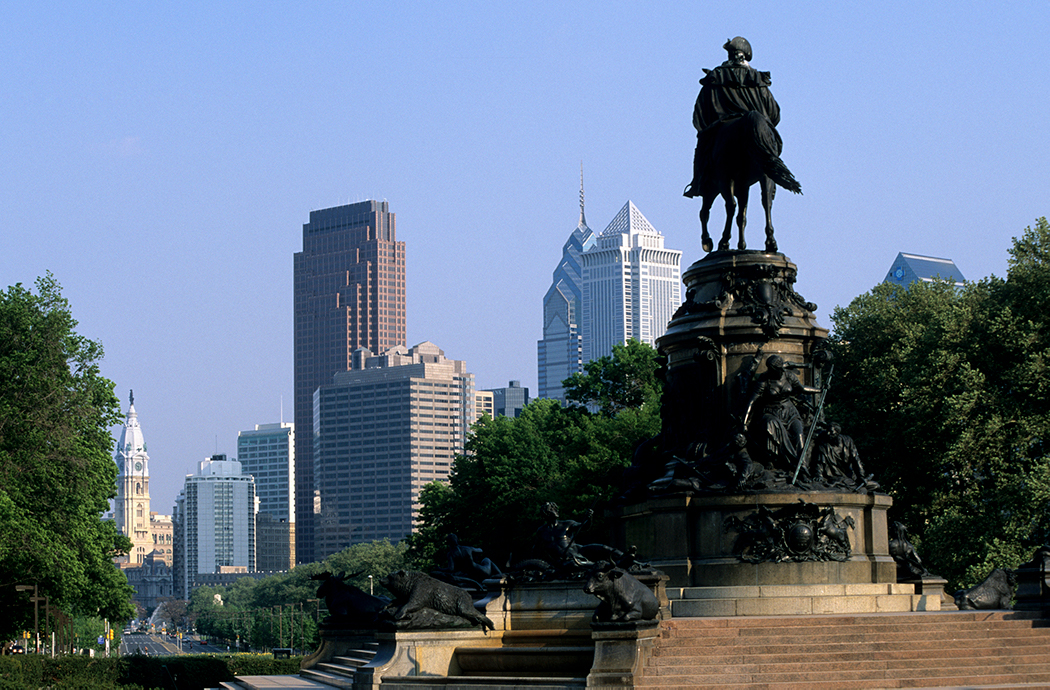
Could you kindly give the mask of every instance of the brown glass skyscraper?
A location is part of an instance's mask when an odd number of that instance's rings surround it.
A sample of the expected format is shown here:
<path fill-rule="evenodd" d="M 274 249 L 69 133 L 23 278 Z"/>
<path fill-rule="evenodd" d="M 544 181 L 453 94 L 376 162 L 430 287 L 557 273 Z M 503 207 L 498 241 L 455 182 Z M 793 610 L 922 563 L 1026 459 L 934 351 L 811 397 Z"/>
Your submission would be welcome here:
<path fill-rule="evenodd" d="M 406 343 L 405 244 L 396 240 L 395 214 L 389 212 L 388 202 L 367 201 L 310 213 L 310 222 L 303 226 L 303 250 L 294 255 L 294 355 L 296 446 L 296 532 L 297 562 L 314 561 L 314 527 L 313 394 L 319 386 L 331 383 L 333 374 L 351 369 L 351 354 L 362 346 L 375 353 Z"/>

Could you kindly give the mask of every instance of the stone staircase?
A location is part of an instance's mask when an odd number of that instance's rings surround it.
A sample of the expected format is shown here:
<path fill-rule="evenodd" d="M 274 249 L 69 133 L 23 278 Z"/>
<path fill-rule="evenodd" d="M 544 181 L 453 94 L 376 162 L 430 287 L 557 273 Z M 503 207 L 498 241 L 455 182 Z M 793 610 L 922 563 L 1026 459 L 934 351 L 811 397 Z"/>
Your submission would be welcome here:
<path fill-rule="evenodd" d="M 350 651 L 343 655 L 334 657 L 330 662 L 319 663 L 315 667 L 301 671 L 300 676 L 305 679 L 339 688 L 352 688 L 356 669 L 368 663 L 375 657 L 377 649 L 377 643 L 369 643 L 364 647 Z"/>
<path fill-rule="evenodd" d="M 646 665 L 637 687 L 668 688 L 745 688 L 765 690 L 807 690 L 869 688 L 1026 687 L 1050 687 L 1050 619 L 1037 612 L 985 611 L 902 613 L 848 615 L 676 618 L 661 623 L 661 638 Z"/>

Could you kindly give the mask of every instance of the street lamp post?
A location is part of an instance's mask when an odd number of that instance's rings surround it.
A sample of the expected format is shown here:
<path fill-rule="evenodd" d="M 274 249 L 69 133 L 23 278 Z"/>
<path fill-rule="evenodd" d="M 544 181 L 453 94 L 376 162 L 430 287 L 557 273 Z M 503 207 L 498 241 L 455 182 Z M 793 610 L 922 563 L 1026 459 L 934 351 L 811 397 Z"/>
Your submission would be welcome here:
<path fill-rule="evenodd" d="M 34 630 L 35 644 L 34 649 L 35 653 L 39 653 L 39 607 L 38 586 L 35 582 L 33 586 L 25 585 L 16 585 L 16 591 L 33 591 L 33 595 L 31 599 L 34 603 Z"/>

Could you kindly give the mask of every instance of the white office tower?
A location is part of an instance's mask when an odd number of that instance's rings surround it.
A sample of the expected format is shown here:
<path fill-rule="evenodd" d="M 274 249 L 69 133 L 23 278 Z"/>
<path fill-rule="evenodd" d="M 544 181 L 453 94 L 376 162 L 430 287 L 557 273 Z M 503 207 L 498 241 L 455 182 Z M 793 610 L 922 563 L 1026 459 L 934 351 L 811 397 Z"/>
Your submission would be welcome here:
<path fill-rule="evenodd" d="M 254 477 L 243 473 L 241 463 L 220 454 L 200 462 L 196 474 L 186 476 L 184 488 L 176 500 L 174 515 L 175 528 L 178 533 L 176 553 L 176 596 L 189 597 L 196 574 L 231 572 L 236 569 L 246 572 L 255 572 L 255 518 L 256 502 Z"/>
<path fill-rule="evenodd" d="M 664 238 L 629 200 L 597 239 L 595 246 L 581 254 L 583 295 L 582 302 L 582 320 L 583 360 L 588 361 L 611 354 L 613 346 L 633 338 L 651 345 L 665 332 L 668 323 L 681 302 L 681 251 L 664 248 Z"/>

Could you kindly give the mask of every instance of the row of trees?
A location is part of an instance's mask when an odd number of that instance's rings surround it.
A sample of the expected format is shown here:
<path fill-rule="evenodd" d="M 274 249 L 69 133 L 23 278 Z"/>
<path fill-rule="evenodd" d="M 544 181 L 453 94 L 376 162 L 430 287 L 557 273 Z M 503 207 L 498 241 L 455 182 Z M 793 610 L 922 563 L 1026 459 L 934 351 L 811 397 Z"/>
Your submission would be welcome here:
<path fill-rule="evenodd" d="M 906 289 L 883 284 L 834 312 L 832 342 L 837 358 L 835 386 L 829 396 L 829 412 L 853 435 L 869 466 L 896 501 L 892 512 L 916 536 L 930 567 L 956 585 L 973 585 L 995 567 L 1014 567 L 1030 558 L 1035 546 L 1046 542 L 1050 528 L 1050 236 L 1050 224 L 1042 217 L 1011 245 L 1006 279 L 992 277 L 957 288 L 946 282 L 914 283 Z"/>
<path fill-rule="evenodd" d="M 855 437 L 869 467 L 895 499 L 894 517 L 907 525 L 933 569 L 957 585 L 974 584 L 992 567 L 1015 567 L 1050 536 L 1050 225 L 1043 217 L 1012 242 L 1007 278 L 993 277 L 958 288 L 946 283 L 915 283 L 906 289 L 883 284 L 834 312 L 831 344 L 839 362 L 827 412 Z M 0 639 L 32 626 L 33 607 L 23 586 L 35 585 L 48 604 L 72 614 L 123 620 L 134 615 L 126 580 L 111 560 L 131 544 L 100 516 L 115 493 L 116 472 L 109 429 L 121 416 L 112 383 L 100 375 L 101 344 L 76 334 L 76 321 L 51 274 L 37 280 L 35 293 L 18 284 L 0 293 L 0 589 Z M 325 569 L 385 575 L 411 559 L 420 564 L 438 562 L 448 533 L 457 533 L 463 543 L 482 546 L 499 564 L 526 555 L 542 504 L 554 500 L 566 515 L 579 515 L 612 496 L 637 444 L 659 432 L 659 383 L 654 350 L 632 340 L 567 381 L 568 408 L 543 399 L 530 404 L 519 418 L 485 419 L 474 427 L 464 455 L 456 459 L 448 484 L 432 483 L 421 492 L 421 528 L 408 545 L 350 552 L 256 583 L 247 579 L 222 593 L 201 588 L 189 607 L 201 625 L 221 626 L 219 611 L 267 609 L 313 599 L 317 585 L 308 576 Z"/>
<path fill-rule="evenodd" d="M 319 581 L 310 579 L 315 575 L 324 572 L 353 575 L 345 580 L 367 592 L 374 588 L 376 595 L 389 595 L 379 581 L 389 573 L 406 567 L 407 544 L 377 541 L 366 544 L 357 544 L 330 556 L 320 563 L 303 564 L 286 573 L 277 574 L 260 580 L 241 578 L 228 587 L 198 587 L 193 593 L 185 612 L 186 623 L 194 625 L 201 635 L 229 641 L 239 640 L 252 648 L 264 649 L 294 645 L 299 649 L 316 647 L 317 623 L 328 614 L 323 601 L 316 597 Z"/>

